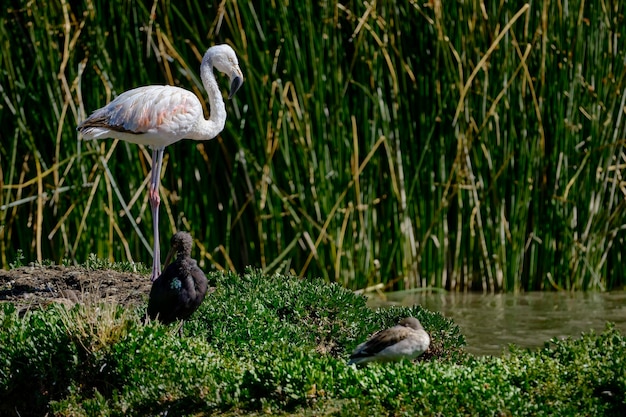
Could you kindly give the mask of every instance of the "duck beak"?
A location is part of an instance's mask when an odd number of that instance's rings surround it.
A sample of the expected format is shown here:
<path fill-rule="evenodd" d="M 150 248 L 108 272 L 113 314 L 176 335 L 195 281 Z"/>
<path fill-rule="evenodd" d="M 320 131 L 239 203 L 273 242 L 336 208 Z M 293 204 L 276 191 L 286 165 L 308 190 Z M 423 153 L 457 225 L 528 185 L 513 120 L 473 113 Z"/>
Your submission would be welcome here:
<path fill-rule="evenodd" d="M 232 100 L 232 98 L 241 86 L 243 84 L 244 78 L 241 69 L 237 66 L 236 66 L 230 78 L 231 78 L 230 83 L 231 81 L 229 94 L 228 98 Z"/>

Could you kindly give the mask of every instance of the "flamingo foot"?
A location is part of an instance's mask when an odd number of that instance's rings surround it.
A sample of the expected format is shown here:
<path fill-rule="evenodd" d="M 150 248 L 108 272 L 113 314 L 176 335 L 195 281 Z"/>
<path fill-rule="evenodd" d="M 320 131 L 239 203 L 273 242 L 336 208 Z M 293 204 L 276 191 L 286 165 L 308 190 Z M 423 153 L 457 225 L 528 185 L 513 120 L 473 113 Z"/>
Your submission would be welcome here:
<path fill-rule="evenodd" d="M 150 279 L 152 281 L 150 282 L 154 282 L 160 275 L 160 273 L 159 269 L 157 269 L 153 268 Z"/>

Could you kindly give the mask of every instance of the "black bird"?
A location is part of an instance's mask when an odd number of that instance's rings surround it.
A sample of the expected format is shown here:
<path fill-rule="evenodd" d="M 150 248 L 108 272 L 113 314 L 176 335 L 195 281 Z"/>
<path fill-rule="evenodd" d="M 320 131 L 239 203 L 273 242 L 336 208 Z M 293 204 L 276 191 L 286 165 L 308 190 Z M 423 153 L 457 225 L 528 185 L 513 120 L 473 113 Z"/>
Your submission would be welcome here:
<path fill-rule="evenodd" d="M 176 232 L 171 239 L 171 248 L 166 258 L 165 265 L 168 265 L 158 278 L 154 281 L 150 293 L 147 312 L 151 320 L 157 319 L 164 324 L 168 324 L 178 320 L 182 321 L 178 333 L 182 336 L 182 328 L 184 320 L 191 316 L 198 308 L 204 299 L 208 288 L 208 281 L 203 271 L 197 266 L 197 262 L 190 257 L 192 244 L 192 239 L 190 234 L 186 232 Z M 174 253 L 176 253 L 176 258 L 172 263 L 168 264 Z"/>

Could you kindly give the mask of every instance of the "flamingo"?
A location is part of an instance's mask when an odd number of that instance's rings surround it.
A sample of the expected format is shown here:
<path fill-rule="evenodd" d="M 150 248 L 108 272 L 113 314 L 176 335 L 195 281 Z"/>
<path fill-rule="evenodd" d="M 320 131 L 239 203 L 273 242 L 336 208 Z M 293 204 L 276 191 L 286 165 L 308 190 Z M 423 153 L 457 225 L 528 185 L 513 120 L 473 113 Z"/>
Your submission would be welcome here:
<path fill-rule="evenodd" d="M 242 85 L 244 78 L 234 50 L 226 44 L 211 46 L 204 55 L 200 68 L 200 75 L 209 98 L 210 116 L 208 120 L 204 118 L 202 106 L 197 96 L 188 90 L 173 86 L 151 85 L 137 88 L 124 92 L 104 107 L 94 111 L 91 116 L 78 125 L 77 129 L 85 140 L 94 139 L 115 138 L 138 144 L 151 146 L 152 150 L 152 158 L 149 193 L 153 222 L 153 262 L 151 276 L 153 282 L 161 273 L 159 234 L 159 228 L 160 178 L 164 148 L 185 138 L 196 140 L 210 140 L 217 136 L 224 128 L 227 115 L 224 102 L 213 72 L 214 68 L 230 77 L 229 100 Z"/>
<path fill-rule="evenodd" d="M 198 266 L 196 261 L 190 257 L 192 244 L 192 236 L 186 232 L 178 232 L 171 237 L 171 248 L 165 260 L 166 267 L 162 274 L 154 281 L 150 292 L 147 313 L 151 320 L 157 319 L 163 323 L 168 324 L 178 320 L 182 320 L 178 334 L 182 336 L 182 328 L 185 319 L 191 316 L 199 307 L 204 299 L 208 289 L 208 281 L 204 273 Z M 175 252 L 177 258 L 172 263 L 167 265 Z"/>
<path fill-rule="evenodd" d="M 399 321 L 398 325 L 383 330 L 376 333 L 365 342 L 357 346 L 351 355 L 348 364 L 363 364 L 374 361 L 383 362 L 397 361 L 404 359 L 413 359 L 426 351 L 430 344 L 430 338 L 427 332 L 423 328 L 419 320 L 413 317 L 406 317 Z"/>

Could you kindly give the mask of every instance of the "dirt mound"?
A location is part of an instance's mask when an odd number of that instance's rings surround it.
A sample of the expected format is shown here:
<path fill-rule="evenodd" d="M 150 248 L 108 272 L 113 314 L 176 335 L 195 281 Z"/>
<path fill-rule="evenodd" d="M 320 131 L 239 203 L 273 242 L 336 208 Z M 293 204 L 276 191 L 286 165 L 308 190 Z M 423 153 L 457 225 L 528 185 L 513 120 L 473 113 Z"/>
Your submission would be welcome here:
<path fill-rule="evenodd" d="M 13 302 L 22 310 L 54 302 L 61 302 L 69 306 L 87 299 L 99 299 L 103 301 L 127 305 L 136 305 L 147 302 L 148 295 L 152 284 L 148 276 L 127 272 L 119 272 L 111 270 L 90 270 L 83 267 L 68 267 L 52 265 L 54 266 L 34 266 L 22 267 L 11 270 L 0 270 L 0 302 Z"/>

